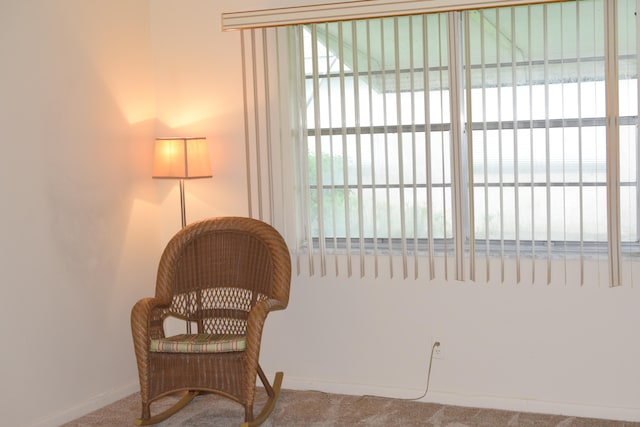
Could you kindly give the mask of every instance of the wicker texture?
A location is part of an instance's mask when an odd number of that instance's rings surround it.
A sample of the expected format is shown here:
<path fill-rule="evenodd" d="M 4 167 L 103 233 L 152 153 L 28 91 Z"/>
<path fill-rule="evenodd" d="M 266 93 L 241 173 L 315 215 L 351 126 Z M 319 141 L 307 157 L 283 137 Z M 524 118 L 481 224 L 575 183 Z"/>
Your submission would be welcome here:
<path fill-rule="evenodd" d="M 173 237 L 163 252 L 158 268 L 155 297 L 142 299 L 132 308 L 131 325 L 140 381 L 142 404 L 142 421 L 151 418 L 150 406 L 153 401 L 173 392 L 182 390 L 214 392 L 231 398 L 244 406 L 246 422 L 253 420 L 253 405 L 262 331 L 265 320 L 270 311 L 284 309 L 288 305 L 291 271 L 290 255 L 284 241 L 276 230 L 266 223 L 251 218 L 226 217 L 210 219 L 188 225 Z M 197 333 L 247 335 L 246 351 L 226 353 L 153 353 L 149 351 L 151 339 L 164 338 L 163 322 L 170 316 L 197 323 Z"/>

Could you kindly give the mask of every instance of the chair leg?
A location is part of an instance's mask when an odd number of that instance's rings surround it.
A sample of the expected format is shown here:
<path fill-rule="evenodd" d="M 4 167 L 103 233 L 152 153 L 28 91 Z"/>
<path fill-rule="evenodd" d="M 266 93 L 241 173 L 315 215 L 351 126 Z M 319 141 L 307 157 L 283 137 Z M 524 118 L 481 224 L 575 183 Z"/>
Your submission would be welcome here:
<path fill-rule="evenodd" d="M 143 418 L 138 418 L 134 420 L 134 424 L 140 426 L 144 426 L 156 424 L 160 422 L 165 420 L 176 413 L 183 408 L 193 400 L 199 393 L 198 391 L 189 391 L 175 404 L 163 412 L 154 416 L 149 417 L 149 404 L 143 409 Z"/>
<path fill-rule="evenodd" d="M 152 405 L 148 402 L 142 404 L 142 418 L 140 419 L 148 419 L 151 417 L 150 412 L 150 405 Z"/>
<path fill-rule="evenodd" d="M 273 397 L 274 395 L 274 391 L 265 374 L 260 365 L 258 363 L 257 373 L 269 397 Z"/>
<path fill-rule="evenodd" d="M 264 386 L 269 398 L 263 407 L 259 415 L 251 421 L 247 421 L 241 424 L 241 427 L 256 427 L 262 424 L 266 420 L 273 410 L 280 394 L 283 377 L 283 372 L 276 372 L 273 385 L 269 384 L 269 383 L 261 368 L 258 366 L 258 374 Z"/>

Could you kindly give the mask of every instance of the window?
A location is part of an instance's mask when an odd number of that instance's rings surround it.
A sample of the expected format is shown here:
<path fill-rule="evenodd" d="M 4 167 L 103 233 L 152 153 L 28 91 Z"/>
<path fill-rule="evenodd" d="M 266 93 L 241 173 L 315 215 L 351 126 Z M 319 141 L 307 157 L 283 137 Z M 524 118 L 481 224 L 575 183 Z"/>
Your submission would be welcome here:
<path fill-rule="evenodd" d="M 250 215 L 275 223 L 296 251 L 298 270 L 308 256 L 308 272 L 325 274 L 335 259 L 335 273 L 359 264 L 361 276 L 373 265 L 377 276 L 379 260 L 388 258 L 391 274 L 398 264 L 407 278 L 413 262 L 415 275 L 491 281 L 508 279 L 553 282 L 575 277 L 580 285 L 593 275 L 612 285 L 620 284 L 623 264 L 637 257 L 639 246 L 638 194 L 636 1 L 584 0 L 416 15 L 417 11 L 390 17 L 307 24 L 245 30 L 242 34 Z M 258 13 L 269 21 L 274 13 Z M 347 8 L 379 7 L 362 4 Z M 396 4 L 383 1 L 382 9 Z"/>

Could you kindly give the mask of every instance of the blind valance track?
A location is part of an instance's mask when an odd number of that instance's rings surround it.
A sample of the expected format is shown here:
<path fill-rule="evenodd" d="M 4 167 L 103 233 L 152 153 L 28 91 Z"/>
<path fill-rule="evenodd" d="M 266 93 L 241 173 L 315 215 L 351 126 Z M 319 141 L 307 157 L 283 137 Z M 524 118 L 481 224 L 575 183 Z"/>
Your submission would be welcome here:
<path fill-rule="evenodd" d="M 557 2 L 562 0 L 426 0 L 358 0 L 348 2 L 324 3 L 312 5 L 230 12 L 222 14 L 222 31 L 275 27 L 291 25 L 376 18 L 456 11 Z"/>

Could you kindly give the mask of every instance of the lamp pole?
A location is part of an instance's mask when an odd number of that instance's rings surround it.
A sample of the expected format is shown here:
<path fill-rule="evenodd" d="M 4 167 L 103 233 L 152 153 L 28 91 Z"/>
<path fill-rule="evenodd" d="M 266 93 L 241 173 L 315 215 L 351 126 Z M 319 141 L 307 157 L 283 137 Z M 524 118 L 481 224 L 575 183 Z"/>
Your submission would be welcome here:
<path fill-rule="evenodd" d="M 185 204 L 184 183 L 184 179 L 179 179 L 180 196 L 181 202 L 181 214 L 182 228 L 186 228 L 186 219 Z"/>

